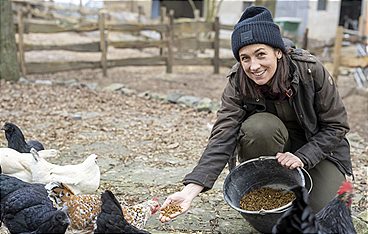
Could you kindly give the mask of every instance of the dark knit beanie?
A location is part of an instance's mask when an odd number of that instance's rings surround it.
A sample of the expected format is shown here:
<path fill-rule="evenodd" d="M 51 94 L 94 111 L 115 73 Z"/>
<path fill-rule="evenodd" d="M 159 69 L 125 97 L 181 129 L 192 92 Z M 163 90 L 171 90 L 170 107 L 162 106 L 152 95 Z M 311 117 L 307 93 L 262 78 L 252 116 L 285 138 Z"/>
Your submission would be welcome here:
<path fill-rule="evenodd" d="M 281 49 L 282 51 L 286 52 L 285 48 L 278 25 L 274 23 L 271 13 L 267 8 L 256 6 L 251 6 L 246 8 L 237 24 L 234 27 L 231 40 L 233 53 L 235 58 L 239 61 L 239 50 L 243 47 L 247 45 L 254 44 L 266 44 L 272 47 Z"/>

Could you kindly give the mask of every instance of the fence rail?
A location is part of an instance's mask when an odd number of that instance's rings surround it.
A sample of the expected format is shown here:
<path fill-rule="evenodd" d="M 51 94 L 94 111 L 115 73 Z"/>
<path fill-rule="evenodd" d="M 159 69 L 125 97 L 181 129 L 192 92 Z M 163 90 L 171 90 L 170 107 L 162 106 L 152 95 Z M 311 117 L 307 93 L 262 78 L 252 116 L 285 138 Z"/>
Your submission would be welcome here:
<path fill-rule="evenodd" d="M 97 22 L 85 22 L 83 21 L 73 24 L 68 21 L 60 21 L 60 19 L 37 19 L 27 18 L 28 13 L 21 9 L 17 10 L 18 19 L 14 22 L 18 33 L 18 47 L 20 63 L 23 75 L 37 73 L 45 73 L 90 68 L 101 68 L 106 76 L 108 68 L 119 66 L 162 66 L 166 66 L 166 71 L 171 74 L 173 66 L 182 65 L 196 65 L 201 66 L 205 65 L 214 66 L 214 72 L 218 74 L 220 66 L 230 66 L 236 61 L 232 58 L 226 59 L 220 59 L 220 55 L 219 50 L 222 45 L 230 45 L 230 42 L 219 38 L 219 33 L 222 28 L 232 28 L 232 27 L 220 25 L 218 18 L 212 23 L 199 21 L 181 22 L 174 22 L 173 16 L 173 12 L 168 13 L 168 20 L 164 19 L 161 23 L 143 24 L 137 23 L 121 24 L 114 22 L 106 21 L 106 12 L 100 10 Z M 31 44 L 24 41 L 24 33 L 49 33 L 72 32 L 88 32 L 90 31 L 100 31 L 100 37 L 98 41 L 83 43 L 76 43 L 57 45 Z M 96 52 L 101 53 L 101 57 L 100 61 L 96 61 L 40 62 L 26 62 L 24 54 L 26 52 L 36 50 L 62 50 L 78 52 Z M 108 47 L 119 48 L 129 48 L 133 49 L 154 48 L 160 49 L 160 54 L 149 57 L 144 57 L 124 59 L 107 59 Z M 160 35 L 160 39 L 154 39 L 110 41 L 106 37 L 106 32 L 121 32 L 130 33 L 133 35 L 138 35 L 143 31 L 152 31 L 156 32 Z M 174 56 L 174 52 L 189 49 L 201 50 L 210 49 L 214 51 L 213 57 L 197 58 L 193 58 L 187 59 Z M 212 39 L 204 38 L 199 38 L 199 34 L 215 35 Z"/>

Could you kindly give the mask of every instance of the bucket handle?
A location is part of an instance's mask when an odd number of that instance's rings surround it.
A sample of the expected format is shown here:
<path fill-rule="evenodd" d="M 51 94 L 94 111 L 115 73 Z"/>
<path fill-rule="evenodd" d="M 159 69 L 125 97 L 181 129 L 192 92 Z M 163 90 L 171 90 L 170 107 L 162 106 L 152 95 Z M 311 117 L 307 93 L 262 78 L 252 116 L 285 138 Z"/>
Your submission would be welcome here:
<path fill-rule="evenodd" d="M 301 167 L 302 168 L 298 168 L 301 169 L 304 173 L 305 176 L 306 174 L 310 182 L 310 187 L 308 191 L 308 193 L 310 193 L 313 187 L 313 181 L 310 175 L 307 170 Z M 254 160 L 259 160 L 261 161 L 269 159 L 276 159 L 276 157 L 274 156 L 261 156 L 257 158 Z"/>
<path fill-rule="evenodd" d="M 261 156 L 257 158 L 261 161 L 268 159 L 276 159 L 276 157 L 274 156 Z"/>
<path fill-rule="evenodd" d="M 300 168 L 304 173 L 304 174 L 308 176 L 310 183 L 310 189 L 309 187 L 308 193 L 310 193 L 313 187 L 313 182 L 312 178 L 306 169 L 302 168 Z"/>

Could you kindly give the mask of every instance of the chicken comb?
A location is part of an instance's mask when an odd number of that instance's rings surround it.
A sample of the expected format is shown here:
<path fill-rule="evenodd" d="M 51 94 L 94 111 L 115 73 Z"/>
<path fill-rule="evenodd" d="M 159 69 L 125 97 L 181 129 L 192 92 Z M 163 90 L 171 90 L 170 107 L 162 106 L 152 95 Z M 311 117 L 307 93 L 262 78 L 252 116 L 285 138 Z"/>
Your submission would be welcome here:
<path fill-rule="evenodd" d="M 152 200 L 158 202 L 159 202 L 159 201 L 158 197 L 153 197 Z"/>
<path fill-rule="evenodd" d="M 348 181 L 344 181 L 340 187 L 339 188 L 337 192 L 338 195 L 341 195 L 345 193 L 352 193 L 353 188 L 352 183 L 351 183 Z"/>

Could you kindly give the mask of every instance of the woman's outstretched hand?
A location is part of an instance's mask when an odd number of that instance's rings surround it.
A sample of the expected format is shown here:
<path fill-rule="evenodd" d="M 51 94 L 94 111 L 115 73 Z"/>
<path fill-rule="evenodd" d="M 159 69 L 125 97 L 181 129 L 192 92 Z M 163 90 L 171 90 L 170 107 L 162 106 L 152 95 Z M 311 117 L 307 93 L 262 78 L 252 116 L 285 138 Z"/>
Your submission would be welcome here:
<path fill-rule="evenodd" d="M 164 223 L 165 222 L 167 222 L 175 218 L 179 215 L 186 212 L 189 208 L 191 204 L 191 201 L 185 198 L 185 194 L 182 192 L 177 192 L 167 197 L 167 198 L 161 207 L 161 210 L 163 210 L 168 206 L 173 205 L 177 205 L 181 207 L 181 211 L 177 211 L 176 213 L 171 214 L 168 216 L 163 215 L 163 212 L 161 212 L 159 216 L 159 220 Z"/>
<path fill-rule="evenodd" d="M 300 168 L 304 167 L 304 165 L 300 158 L 289 152 L 284 152 L 286 153 L 278 153 L 276 154 L 276 158 L 278 162 L 279 163 L 283 166 L 290 169 L 294 169 L 300 167 Z"/>
<path fill-rule="evenodd" d="M 179 215 L 185 213 L 190 207 L 193 200 L 203 189 L 203 187 L 199 185 L 195 184 L 187 184 L 182 191 L 178 192 L 175 193 L 167 197 L 167 198 L 161 207 L 161 211 L 165 209 L 167 206 L 172 205 L 176 205 L 181 207 L 181 211 L 179 213 L 179 211 L 168 216 L 163 215 L 162 211 L 159 216 L 159 220 L 164 223 L 169 221 L 175 218 Z"/>

